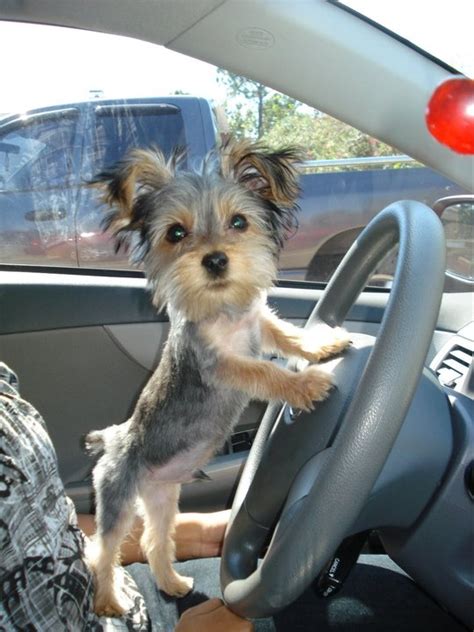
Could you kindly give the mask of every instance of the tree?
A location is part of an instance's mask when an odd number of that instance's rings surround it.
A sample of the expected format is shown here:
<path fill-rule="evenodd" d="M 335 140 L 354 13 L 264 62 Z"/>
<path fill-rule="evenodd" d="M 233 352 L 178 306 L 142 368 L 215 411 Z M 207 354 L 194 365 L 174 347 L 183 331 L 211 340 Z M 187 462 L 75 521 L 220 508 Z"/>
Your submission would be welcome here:
<path fill-rule="evenodd" d="M 260 83 L 235 74 L 218 67 L 217 74 L 217 81 L 225 87 L 230 97 L 237 99 L 234 112 L 229 112 L 229 116 L 230 122 L 235 115 L 238 129 L 240 128 L 243 120 L 246 120 L 247 124 L 254 122 L 255 129 L 254 134 L 259 139 L 263 132 L 263 109 L 264 101 L 270 91 L 267 87 Z M 250 101 L 250 108 L 255 108 L 256 111 L 249 114 L 244 111 L 248 106 Z M 242 103 L 239 99 L 245 99 L 246 103 Z"/>
<path fill-rule="evenodd" d="M 286 118 L 291 118 L 297 114 L 298 109 L 301 104 L 294 99 L 283 94 L 275 92 L 266 98 L 263 104 L 263 118 L 260 137 L 268 135 L 275 126 L 279 124 L 280 121 Z"/>
<path fill-rule="evenodd" d="M 217 72 L 217 81 L 225 87 L 232 103 L 226 102 L 229 122 L 234 134 L 238 136 L 250 136 L 259 139 L 271 130 L 276 123 L 286 116 L 295 112 L 300 105 L 298 101 L 280 93 L 271 90 L 263 84 L 219 68 Z"/>
<path fill-rule="evenodd" d="M 304 148 L 307 159 L 312 160 L 324 159 L 328 160 L 345 158 L 391 155 L 397 152 L 387 145 L 338 120 L 320 112 L 313 114 L 301 111 L 297 111 L 276 121 L 272 127 L 263 138 L 267 145 L 274 146 L 285 144 L 297 145 Z"/>
<path fill-rule="evenodd" d="M 305 106 L 297 100 L 272 90 L 262 84 L 219 68 L 217 72 L 217 81 L 226 88 L 229 98 L 225 106 L 230 128 L 235 137 L 250 137 L 261 140 L 271 147 L 280 147 L 284 145 L 296 145 L 304 148 L 307 159 L 333 159 L 390 155 L 397 153 L 393 148 L 334 118 Z"/>

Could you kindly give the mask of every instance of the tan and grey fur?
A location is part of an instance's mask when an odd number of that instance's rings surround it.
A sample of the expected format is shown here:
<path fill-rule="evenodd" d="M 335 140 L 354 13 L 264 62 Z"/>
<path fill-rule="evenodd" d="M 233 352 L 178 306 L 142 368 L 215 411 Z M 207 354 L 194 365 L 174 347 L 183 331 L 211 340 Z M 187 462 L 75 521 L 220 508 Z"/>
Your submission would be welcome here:
<path fill-rule="evenodd" d="M 308 410 L 329 394 L 332 377 L 313 365 L 296 374 L 260 357 L 263 352 L 276 352 L 286 357 L 295 356 L 316 362 L 343 350 L 349 342 L 345 332 L 324 327 L 316 338 L 277 318 L 266 304 L 266 292 L 276 276 L 277 258 L 287 232 L 291 229 L 299 190 L 295 166 L 300 156 L 293 148 L 275 152 L 247 141 L 232 141 L 206 160 L 199 174 L 178 169 L 184 155 L 177 151 L 167 162 L 159 149 L 134 151 L 114 169 L 98 178 L 112 209 L 106 223 L 120 243 L 135 234 L 135 255 L 143 262 L 155 306 L 169 310 L 170 331 L 160 364 L 142 392 L 130 420 L 89 434 L 86 441 L 91 452 L 103 452 L 93 472 L 97 509 L 97 534 L 87 557 L 96 579 L 95 609 L 98 614 L 122 614 L 125 608 L 113 575 L 120 545 L 137 512 L 137 501 L 145 521 L 141 544 L 160 588 L 170 595 L 185 595 L 192 587 L 192 579 L 179 576 L 173 568 L 174 552 L 173 532 L 181 484 L 193 479 L 202 467 L 223 444 L 250 399 L 286 400 L 293 406 Z"/>

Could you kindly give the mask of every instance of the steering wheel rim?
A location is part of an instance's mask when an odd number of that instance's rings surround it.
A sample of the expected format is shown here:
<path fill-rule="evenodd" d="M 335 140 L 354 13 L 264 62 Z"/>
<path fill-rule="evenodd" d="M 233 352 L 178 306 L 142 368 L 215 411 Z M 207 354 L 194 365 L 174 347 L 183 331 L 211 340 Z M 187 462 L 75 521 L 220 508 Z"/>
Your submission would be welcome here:
<path fill-rule="evenodd" d="M 339 428 L 333 444 L 320 459 L 317 482 L 298 506 L 283 510 L 264 559 L 258 564 L 258 555 L 273 526 L 255 502 L 266 505 L 265 489 L 258 489 L 259 471 L 274 466 L 267 439 L 285 414 L 285 405 L 270 403 L 258 430 L 236 493 L 224 543 L 221 565 L 221 586 L 224 599 L 229 607 L 242 616 L 253 617 L 270 616 L 295 600 L 317 576 L 342 540 L 361 511 L 398 435 L 420 377 L 438 314 L 444 283 L 445 253 L 443 228 L 436 214 L 423 204 L 412 201 L 401 201 L 391 205 L 378 214 L 360 235 L 342 261 L 306 324 L 308 328 L 321 321 L 333 326 L 341 325 L 377 264 L 391 247 L 399 243 L 399 254 L 391 293 L 375 344 L 363 370 L 357 390 L 344 413 L 344 421 Z M 294 432 L 295 425 L 282 432 Z"/>

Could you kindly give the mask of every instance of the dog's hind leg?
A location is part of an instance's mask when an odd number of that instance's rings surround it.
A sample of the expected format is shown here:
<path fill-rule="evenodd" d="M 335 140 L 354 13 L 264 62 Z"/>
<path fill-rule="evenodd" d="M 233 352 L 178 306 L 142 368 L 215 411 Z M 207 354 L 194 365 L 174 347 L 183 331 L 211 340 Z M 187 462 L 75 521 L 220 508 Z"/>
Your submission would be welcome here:
<path fill-rule="evenodd" d="M 144 522 L 144 529 L 141 541 L 141 545 L 160 589 L 169 595 L 177 597 L 182 597 L 192 589 L 193 582 L 192 578 L 180 576 L 173 568 L 172 563 L 175 558 L 175 543 L 174 539 L 175 517 L 178 510 L 178 503 L 180 491 L 180 484 L 156 482 L 152 483 L 143 483 L 139 491 L 140 496 L 143 502 Z"/>
<path fill-rule="evenodd" d="M 120 616 L 124 614 L 131 605 L 122 594 L 121 587 L 118 580 L 117 566 L 120 558 L 120 547 L 123 540 L 129 532 L 136 513 L 136 487 L 134 471 L 127 467 L 127 462 L 125 458 L 110 465 L 106 453 L 98 463 L 94 471 L 94 485 L 96 493 L 96 517 L 97 531 L 95 536 L 86 549 L 86 556 L 87 562 L 94 575 L 95 583 L 94 610 L 97 615 Z"/>

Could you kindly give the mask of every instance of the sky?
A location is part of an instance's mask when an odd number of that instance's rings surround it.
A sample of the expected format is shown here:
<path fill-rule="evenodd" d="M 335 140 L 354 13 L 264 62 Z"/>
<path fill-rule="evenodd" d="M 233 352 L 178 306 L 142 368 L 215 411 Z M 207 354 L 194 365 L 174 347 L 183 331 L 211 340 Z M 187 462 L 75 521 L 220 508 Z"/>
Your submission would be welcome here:
<path fill-rule="evenodd" d="M 128 38 L 71 29 L 0 21 L 0 113 L 24 111 L 36 106 L 64 103 L 91 98 L 91 90 L 99 90 L 101 95 L 107 98 L 166 95 L 178 90 L 213 99 L 219 103 L 225 100 L 225 90 L 217 84 L 215 67 L 155 45 Z M 443 46 L 451 56 L 450 63 L 474 77 L 474 53 L 471 20 L 465 18 L 474 6 L 474 0 L 395 0 L 344 0 L 358 11 L 365 12 L 390 27 L 394 25 L 409 38 L 421 38 L 420 44 L 427 48 Z M 424 22 L 434 28 L 422 29 Z"/>
<path fill-rule="evenodd" d="M 206 96 L 223 102 L 226 92 L 216 83 L 216 67 L 169 50 L 160 46 L 123 37 L 55 27 L 0 22 L 0 56 L 1 62 L 0 112 L 20 112 L 35 106 L 89 99 L 91 90 L 102 90 L 102 96 L 110 98 L 167 95 L 178 89 L 197 96 Z"/>

